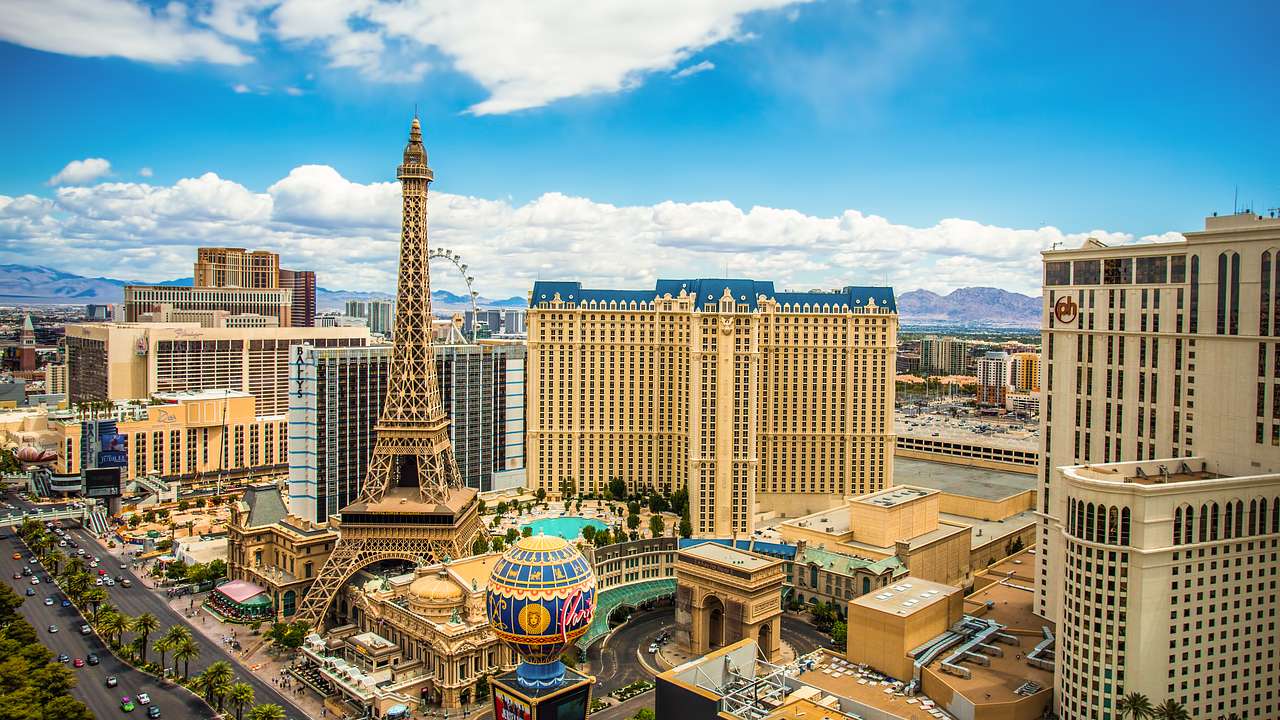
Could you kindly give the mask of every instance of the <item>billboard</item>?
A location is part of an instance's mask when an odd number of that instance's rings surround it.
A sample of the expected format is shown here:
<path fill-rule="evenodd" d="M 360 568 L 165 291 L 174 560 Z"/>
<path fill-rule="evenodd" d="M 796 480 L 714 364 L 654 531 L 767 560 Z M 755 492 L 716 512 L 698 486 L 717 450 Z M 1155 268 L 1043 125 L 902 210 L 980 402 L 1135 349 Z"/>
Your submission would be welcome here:
<path fill-rule="evenodd" d="M 108 467 L 106 468 L 88 468 L 84 470 L 84 496 L 91 498 L 107 498 L 118 497 L 122 494 L 121 481 L 121 471 L 119 467 Z"/>
<path fill-rule="evenodd" d="M 494 716 L 495 720 L 533 720 L 531 708 L 528 703 L 498 686 L 493 686 Z"/>
<path fill-rule="evenodd" d="M 112 432 L 100 435 L 100 448 L 96 463 L 98 467 L 126 467 L 128 463 L 128 436 Z"/>

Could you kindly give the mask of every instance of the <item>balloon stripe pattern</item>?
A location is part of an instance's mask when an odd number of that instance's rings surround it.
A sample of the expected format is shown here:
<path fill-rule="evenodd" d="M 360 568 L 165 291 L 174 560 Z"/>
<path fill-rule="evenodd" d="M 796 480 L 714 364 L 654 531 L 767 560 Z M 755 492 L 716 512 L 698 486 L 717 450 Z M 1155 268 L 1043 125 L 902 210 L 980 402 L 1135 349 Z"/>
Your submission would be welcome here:
<path fill-rule="evenodd" d="M 556 663 L 563 649 L 586 632 L 594 616 L 596 596 L 596 578 L 588 561 L 575 546 L 560 537 L 534 536 L 520 539 L 495 565 L 489 579 L 486 598 L 487 612 L 493 632 L 520 656 L 523 662 L 536 665 Z"/>

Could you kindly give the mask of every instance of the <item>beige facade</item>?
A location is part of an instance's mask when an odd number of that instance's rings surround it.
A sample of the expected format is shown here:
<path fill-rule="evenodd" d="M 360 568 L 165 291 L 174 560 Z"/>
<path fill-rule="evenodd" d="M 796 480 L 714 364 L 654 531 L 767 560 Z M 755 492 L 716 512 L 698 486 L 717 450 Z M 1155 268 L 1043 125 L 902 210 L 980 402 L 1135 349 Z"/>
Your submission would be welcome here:
<path fill-rule="evenodd" d="M 630 488 L 688 489 L 695 535 L 721 537 L 752 532 L 758 511 L 794 516 L 831 506 L 846 495 L 869 492 L 891 484 L 893 376 L 898 317 L 888 288 L 846 288 L 841 292 L 775 293 L 771 283 L 743 280 L 661 281 L 649 291 L 590 290 L 577 283 L 535 283 L 528 318 L 527 468 L 529 486 L 557 494 L 563 481 L 575 482 L 578 493 L 603 492 L 612 477 L 624 478 Z"/>
<path fill-rule="evenodd" d="M 1058 542 L 1063 582 L 1051 591 L 1061 597 L 1061 631 L 1056 652 L 1059 713 L 1063 720 L 1098 717 L 1097 708 L 1114 708 L 1120 696 L 1132 692 L 1179 701 L 1193 717 L 1275 718 L 1280 715 L 1280 674 L 1275 671 L 1280 644 L 1274 627 L 1280 603 L 1276 582 L 1280 527 L 1280 475 L 1268 468 L 1240 467 L 1230 458 L 1196 457 L 1076 466 L 1055 469 L 1054 484 L 1066 511 L 1053 524 L 1053 535 Z M 1115 678 L 1099 686 L 1097 678 Z"/>
<path fill-rule="evenodd" d="M 231 520 L 228 524 L 227 552 L 228 578 L 232 580 L 245 580 L 263 587 L 271 598 L 277 619 L 291 619 L 337 542 L 337 532 L 326 526 L 322 526 L 288 515 L 279 489 L 273 484 L 246 486 L 241 500 L 233 504 Z"/>
<path fill-rule="evenodd" d="M 1010 385 L 1017 393 L 1034 393 L 1040 391 L 1040 354 L 1036 352 L 1021 352 L 1012 354 L 1012 368 Z"/>
<path fill-rule="evenodd" d="M 1037 612 L 1048 619 L 1060 619 L 1065 562 L 1056 529 L 1065 521 L 1065 494 L 1056 491 L 1054 468 L 1085 463 L 1106 463 L 1204 455 L 1239 473 L 1280 471 L 1280 264 L 1280 220 L 1247 213 L 1206 219 L 1204 231 L 1185 233 L 1182 241 L 1107 247 L 1090 238 L 1080 249 L 1044 252 L 1042 443 L 1039 502 L 1042 519 L 1038 541 Z"/>
<path fill-rule="evenodd" d="M 66 326 L 69 401 L 73 404 L 90 400 L 128 400 L 146 398 L 157 393 L 228 389 L 244 391 L 256 397 L 256 412 L 263 416 L 286 415 L 288 407 L 288 369 L 291 347 L 306 343 L 315 347 L 366 347 L 370 339 L 367 328 L 202 328 L 195 324 L 107 323 L 87 323 Z"/>
<path fill-rule="evenodd" d="M 899 679 L 912 677 L 912 660 L 908 653 L 945 632 L 960 619 L 963 612 L 963 594 L 960 588 L 908 575 L 895 584 L 902 589 L 858 597 L 848 602 L 848 627 L 857 629 L 848 633 L 846 644 L 846 657 L 852 662 L 866 664 Z"/>
<path fill-rule="evenodd" d="M 338 599 L 338 612 L 359 630 L 376 633 L 398 646 L 401 660 L 396 669 L 405 697 L 426 699 L 428 703 L 448 709 L 458 708 L 475 701 L 476 683 L 483 677 L 513 669 L 519 661 L 512 650 L 497 638 L 490 628 L 485 610 L 485 592 L 490 571 L 501 555 L 496 553 L 417 568 L 413 573 L 385 579 L 367 579 L 346 585 Z"/>
<path fill-rule="evenodd" d="M 279 288 L 280 263 L 278 254 L 267 251 L 251 251 L 241 248 L 205 248 L 197 248 L 197 259 L 194 265 L 193 286 L 198 287 L 233 288 Z"/>
<path fill-rule="evenodd" d="M 52 363 L 45 366 L 46 380 L 46 392 L 49 394 L 59 394 L 63 395 L 67 394 L 67 365 L 64 363 Z"/>
<path fill-rule="evenodd" d="M 755 640 L 763 658 L 776 663 L 780 657 L 781 593 L 785 577 L 782 560 L 709 542 L 678 551 L 676 562 L 676 642 L 682 651 L 695 655 L 701 655 L 745 639 Z"/>
<path fill-rule="evenodd" d="M 901 485 L 847 500 L 843 506 L 782 522 L 776 528 L 784 542 L 803 543 L 809 547 L 826 549 L 876 562 L 895 558 L 916 577 L 966 588 L 972 582 L 971 565 L 972 530 L 970 525 L 953 518 L 942 518 L 940 512 L 941 493 L 935 490 Z"/>
<path fill-rule="evenodd" d="M 231 316 L 258 315 L 274 319 L 278 326 L 290 326 L 292 290 L 280 288 L 239 288 L 126 285 L 124 292 L 124 319 L 129 322 L 165 321 L 165 314 L 191 313 L 200 320 L 211 322 L 215 311 L 225 312 Z"/>

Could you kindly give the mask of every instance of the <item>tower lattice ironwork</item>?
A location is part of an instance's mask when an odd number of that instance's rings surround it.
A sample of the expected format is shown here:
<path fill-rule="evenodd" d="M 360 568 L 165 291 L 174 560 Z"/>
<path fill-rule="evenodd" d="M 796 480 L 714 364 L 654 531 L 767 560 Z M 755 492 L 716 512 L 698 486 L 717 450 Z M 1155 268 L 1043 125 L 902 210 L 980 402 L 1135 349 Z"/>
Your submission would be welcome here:
<path fill-rule="evenodd" d="M 432 327 L 427 220 L 428 187 L 433 178 L 422 141 L 419 121 L 415 116 L 397 175 L 402 185 L 402 220 L 395 329 L 387 393 L 376 428 L 376 441 L 359 498 L 342 510 L 338 542 L 300 606 L 298 619 L 315 626 L 322 622 L 338 590 L 356 570 L 388 558 L 427 563 L 468 555 L 476 537 L 485 532 L 478 516 L 477 490 L 463 487 L 449 438 L 449 420 L 442 406 L 431 339 Z"/>

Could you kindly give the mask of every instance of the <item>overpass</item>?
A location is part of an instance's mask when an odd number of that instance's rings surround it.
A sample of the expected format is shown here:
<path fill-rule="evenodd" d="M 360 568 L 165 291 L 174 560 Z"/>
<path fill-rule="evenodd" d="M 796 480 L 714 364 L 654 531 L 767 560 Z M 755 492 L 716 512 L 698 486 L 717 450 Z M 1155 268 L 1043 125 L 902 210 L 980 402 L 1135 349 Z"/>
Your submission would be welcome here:
<path fill-rule="evenodd" d="M 94 510 L 86 505 L 76 508 L 64 505 L 56 508 L 23 510 L 13 510 L 0 513 L 0 527 L 13 527 L 21 525 L 26 518 L 42 523 L 55 520 L 72 519 L 80 521 L 85 527 L 89 527 L 89 520 Z"/>

